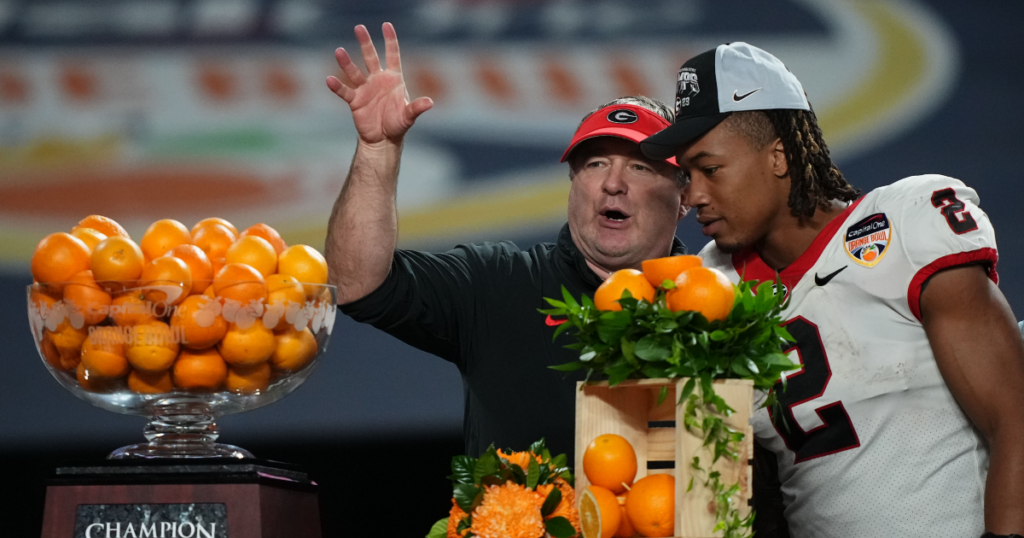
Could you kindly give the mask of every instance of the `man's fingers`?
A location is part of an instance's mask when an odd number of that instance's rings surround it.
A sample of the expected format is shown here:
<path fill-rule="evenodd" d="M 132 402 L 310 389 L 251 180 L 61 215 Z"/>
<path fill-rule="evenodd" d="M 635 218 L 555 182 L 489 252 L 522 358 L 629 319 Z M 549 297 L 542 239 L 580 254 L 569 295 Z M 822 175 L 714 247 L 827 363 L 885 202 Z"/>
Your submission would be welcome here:
<path fill-rule="evenodd" d="M 366 82 L 366 77 L 359 67 L 355 65 L 348 53 L 344 48 L 338 48 L 335 52 L 336 59 L 339 66 L 352 83 L 354 86 L 359 86 Z"/>
<path fill-rule="evenodd" d="M 433 107 L 433 101 L 428 97 L 421 97 L 408 104 L 405 108 L 407 118 L 410 123 L 414 122 L 421 114 Z"/>
<path fill-rule="evenodd" d="M 366 27 L 362 25 L 355 26 L 355 34 L 360 45 L 364 62 L 369 74 L 372 75 L 381 70 L 379 59 L 371 38 Z"/>
<path fill-rule="evenodd" d="M 329 76 L 326 81 L 328 88 L 337 95 L 347 102 L 351 102 L 355 95 L 354 89 L 350 88 L 333 76 Z"/>
<path fill-rule="evenodd" d="M 385 42 L 386 60 L 386 64 L 387 68 L 394 71 L 401 72 L 401 65 L 399 45 L 396 32 L 393 26 L 390 22 L 385 22 L 382 27 Z"/>

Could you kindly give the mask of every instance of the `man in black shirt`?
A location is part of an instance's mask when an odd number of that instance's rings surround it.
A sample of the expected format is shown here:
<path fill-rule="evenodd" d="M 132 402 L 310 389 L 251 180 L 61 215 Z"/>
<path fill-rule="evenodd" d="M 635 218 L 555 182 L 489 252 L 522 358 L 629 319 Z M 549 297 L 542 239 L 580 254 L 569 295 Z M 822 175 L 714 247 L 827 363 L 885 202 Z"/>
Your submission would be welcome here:
<path fill-rule="evenodd" d="M 561 347 L 571 341 L 564 334 L 553 344 L 552 337 L 559 320 L 545 318 L 536 311 L 546 306 L 543 297 L 560 297 L 563 284 L 574 296 L 593 293 L 610 271 L 639 267 L 642 260 L 684 253 L 684 247 L 674 236 L 676 224 L 685 214 L 682 179 L 674 162 L 649 160 L 640 153 L 638 142 L 672 123 L 672 113 L 663 105 L 647 98 L 621 98 L 585 117 L 562 160 L 571 163 L 568 220 L 555 243 L 541 243 L 525 251 L 508 242 L 461 245 L 448 252 L 435 254 L 397 249 L 396 183 L 404 135 L 418 116 L 433 106 L 429 98 L 408 99 L 401 71 L 398 42 L 393 26 L 385 23 L 386 65 L 383 69 L 365 26 L 355 29 L 368 74 L 356 66 L 343 48 L 336 51 L 336 58 L 352 86 L 329 76 L 327 86 L 350 105 L 359 140 L 349 175 L 331 214 L 326 247 L 331 283 L 338 287 L 338 301 L 344 313 L 457 365 L 463 377 L 465 409 L 464 433 L 467 455 L 479 455 L 489 444 L 521 450 L 544 436 L 553 453 L 574 453 L 575 376 L 568 376 L 547 367 L 575 360 L 576 353 Z"/>

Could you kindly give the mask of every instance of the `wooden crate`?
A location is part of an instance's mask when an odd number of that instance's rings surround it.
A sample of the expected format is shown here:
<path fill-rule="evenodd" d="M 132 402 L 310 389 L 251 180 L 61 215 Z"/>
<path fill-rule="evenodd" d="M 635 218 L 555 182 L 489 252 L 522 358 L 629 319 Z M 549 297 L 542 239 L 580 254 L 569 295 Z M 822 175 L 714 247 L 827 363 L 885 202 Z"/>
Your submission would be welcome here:
<path fill-rule="evenodd" d="M 590 485 L 583 471 L 582 458 L 587 446 L 599 435 L 610 433 L 621 435 L 633 445 L 638 459 L 637 480 L 649 474 L 661 473 L 674 474 L 676 479 L 675 536 L 683 538 L 710 538 L 722 534 L 712 532 L 715 522 L 711 493 L 703 484 L 702 477 L 695 477 L 693 490 L 686 492 L 693 470 L 690 466 L 693 456 L 699 456 L 704 467 L 712 461 L 712 452 L 703 446 L 703 440 L 682 427 L 683 406 L 676 406 L 677 396 L 688 379 L 649 379 L 625 381 L 611 388 L 607 383 L 578 384 L 576 407 L 575 471 L 577 491 Z M 753 409 L 753 382 L 745 380 L 720 380 L 715 382 L 715 390 L 736 412 L 725 420 L 729 426 L 746 434 L 739 448 L 739 460 L 720 459 L 713 468 L 721 472 L 724 484 L 740 483 L 740 513 L 745 517 L 750 511 L 751 484 L 753 449 L 753 431 L 749 424 Z M 668 386 L 668 396 L 661 405 L 656 405 L 660 388 Z"/>

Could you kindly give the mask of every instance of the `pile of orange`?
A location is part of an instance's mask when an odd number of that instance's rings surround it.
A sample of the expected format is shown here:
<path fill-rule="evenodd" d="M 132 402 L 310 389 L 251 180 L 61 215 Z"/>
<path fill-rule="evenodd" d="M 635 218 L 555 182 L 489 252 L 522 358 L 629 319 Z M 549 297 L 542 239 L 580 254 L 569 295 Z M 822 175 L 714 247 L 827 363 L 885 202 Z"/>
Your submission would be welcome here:
<path fill-rule="evenodd" d="M 652 474 L 633 482 L 637 472 L 636 453 L 627 439 L 615 434 L 605 434 L 596 438 L 587 448 L 583 457 L 583 471 L 592 485 L 586 488 L 580 497 L 579 513 L 581 534 L 585 538 L 598 538 L 669 537 L 674 535 L 675 511 L 675 478 L 668 474 Z"/>
<path fill-rule="evenodd" d="M 696 311 L 710 321 L 725 320 L 732 310 L 735 299 L 735 287 L 725 274 L 716 269 L 703 267 L 701 258 L 697 256 L 681 255 L 642 261 L 642 270 L 624 269 L 613 272 L 597 289 L 594 296 L 595 307 L 602 311 L 618 311 L 622 309 L 619 302 L 627 290 L 633 298 L 654 303 L 659 288 L 663 289 L 668 281 L 674 285 L 665 292 L 667 307 L 673 311 Z"/>
<path fill-rule="evenodd" d="M 324 307 L 331 297 L 326 287 L 327 267 L 324 257 L 309 245 L 288 246 L 277 231 L 262 222 L 242 231 L 222 218 L 207 218 L 190 228 L 171 218 L 155 221 L 137 244 L 115 220 L 92 214 L 67 232 L 52 233 L 39 242 L 30 264 L 35 286 L 31 299 L 37 311 L 64 314 L 63 321 L 48 323 L 38 344 L 43 355 L 54 368 L 76 371 L 79 384 L 88 391 L 107 392 L 126 387 L 138 393 L 162 393 L 176 390 L 260 393 L 276 378 L 306 367 L 318 353 L 318 343 L 309 326 L 300 328 L 288 322 L 284 313 L 308 306 Z M 242 310 L 255 313 L 247 316 L 236 314 Z M 274 310 L 275 317 L 261 315 Z"/>

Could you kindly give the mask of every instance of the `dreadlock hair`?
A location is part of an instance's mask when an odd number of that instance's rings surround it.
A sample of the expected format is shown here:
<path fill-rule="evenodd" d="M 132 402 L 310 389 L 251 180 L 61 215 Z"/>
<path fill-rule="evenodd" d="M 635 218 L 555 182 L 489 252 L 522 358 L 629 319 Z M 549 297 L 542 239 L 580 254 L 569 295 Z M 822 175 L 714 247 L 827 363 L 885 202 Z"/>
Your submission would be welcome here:
<path fill-rule="evenodd" d="M 675 117 L 674 111 L 662 102 L 656 99 L 641 95 L 634 95 L 616 98 L 599 106 L 585 115 L 577 126 L 577 130 L 588 119 L 598 111 L 607 107 L 615 105 L 634 105 L 648 110 L 662 117 L 670 123 L 674 123 Z M 687 177 L 680 168 L 674 176 L 677 185 L 681 188 L 686 185 Z M 569 178 L 572 179 L 576 173 L 570 166 Z"/>
<path fill-rule="evenodd" d="M 788 205 L 795 217 L 812 217 L 817 209 L 828 210 L 833 200 L 848 202 L 855 200 L 862 192 L 849 184 L 832 160 L 813 111 L 777 109 L 734 113 L 723 122 L 731 129 L 741 132 L 758 150 L 779 137 L 786 155 L 791 183 Z"/>

